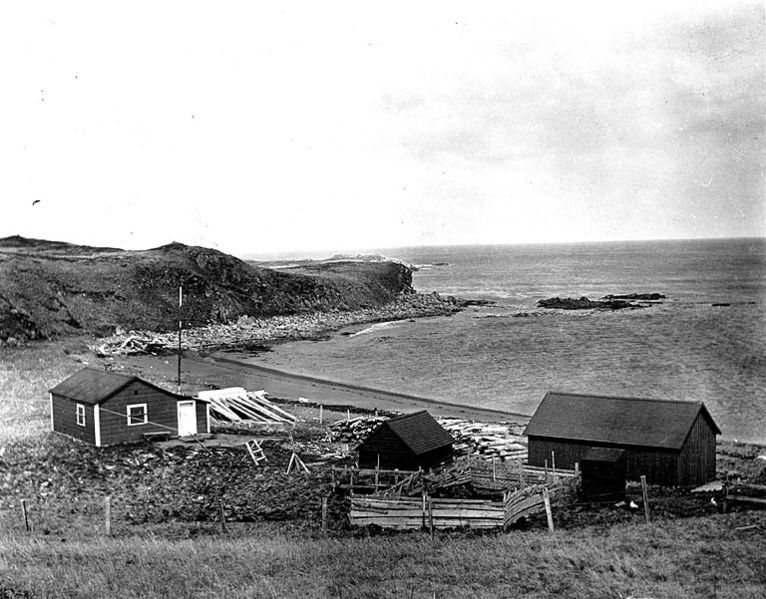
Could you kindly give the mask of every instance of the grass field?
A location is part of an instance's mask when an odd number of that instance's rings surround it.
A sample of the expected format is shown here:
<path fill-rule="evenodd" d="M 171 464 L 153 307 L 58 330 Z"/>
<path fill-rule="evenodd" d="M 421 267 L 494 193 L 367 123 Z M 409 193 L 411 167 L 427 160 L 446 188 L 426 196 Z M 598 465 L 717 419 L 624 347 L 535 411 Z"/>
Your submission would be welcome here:
<path fill-rule="evenodd" d="M 766 513 L 744 512 L 642 523 L 641 519 L 612 526 L 590 526 L 551 533 L 539 529 L 486 534 L 437 533 L 433 542 L 426 533 L 370 534 L 341 531 L 322 536 L 315 525 L 292 522 L 230 523 L 228 533 L 221 533 L 216 523 L 173 522 L 137 525 L 119 523 L 112 538 L 104 535 L 97 498 L 71 497 L 72 502 L 95 501 L 92 519 L 81 516 L 90 512 L 58 503 L 58 525 L 47 530 L 38 525 L 27 533 L 15 505 L 0 521 L 0 598 L 45 597 L 227 597 L 301 597 L 489 598 L 493 597 L 580 598 L 628 598 L 766 597 Z M 0 447 L 11 453 L 23 447 L 32 460 L 58 446 L 49 437 L 47 389 L 83 365 L 77 357 L 81 344 L 48 343 L 0 351 Z M 0 495 L 10 493 L 9 472 L 0 456 Z"/>
<path fill-rule="evenodd" d="M 433 543 L 427 535 L 417 533 L 361 538 L 325 539 L 304 534 L 279 532 L 262 526 L 237 529 L 223 537 L 202 533 L 191 539 L 176 539 L 179 528 L 117 539 L 100 537 L 73 540 L 30 538 L 15 533 L 0 539 L 0 587 L 21 596 L 48 597 L 429 597 L 619 597 L 764 597 L 766 576 L 765 539 L 756 529 L 736 531 L 745 522 L 753 523 L 753 517 L 736 514 L 642 526 L 634 525 L 598 530 L 588 529 L 562 534 L 535 532 L 474 536 L 438 533 Z"/>

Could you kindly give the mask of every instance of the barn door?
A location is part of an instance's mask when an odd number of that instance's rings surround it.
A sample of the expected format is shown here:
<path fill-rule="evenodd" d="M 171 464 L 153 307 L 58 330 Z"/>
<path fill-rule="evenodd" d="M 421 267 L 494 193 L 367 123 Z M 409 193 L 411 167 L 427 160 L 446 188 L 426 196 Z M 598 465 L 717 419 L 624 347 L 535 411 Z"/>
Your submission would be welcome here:
<path fill-rule="evenodd" d="M 195 401 L 191 400 L 192 401 L 179 401 L 177 405 L 178 431 L 178 436 L 185 436 L 197 434 L 197 427 Z"/>

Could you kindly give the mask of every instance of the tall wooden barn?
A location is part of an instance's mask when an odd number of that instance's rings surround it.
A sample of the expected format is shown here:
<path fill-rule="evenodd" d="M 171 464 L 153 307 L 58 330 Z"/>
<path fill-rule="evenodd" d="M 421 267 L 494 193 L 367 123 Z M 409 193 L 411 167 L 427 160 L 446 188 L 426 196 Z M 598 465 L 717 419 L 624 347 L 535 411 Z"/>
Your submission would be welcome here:
<path fill-rule="evenodd" d="M 382 422 L 376 430 L 372 432 L 358 448 L 360 468 L 375 468 L 408 470 L 427 469 L 451 458 L 453 454 L 453 438 L 426 410 L 393 418 Z"/>
<path fill-rule="evenodd" d="M 209 412 L 207 402 L 175 394 L 137 377 L 86 368 L 72 375 L 50 390 L 51 416 L 51 429 L 97 446 L 137 441 L 162 433 L 172 436 L 184 436 L 209 432 Z"/>
<path fill-rule="evenodd" d="M 628 480 L 637 480 L 644 474 L 650 483 L 672 486 L 686 486 L 699 485 L 714 479 L 716 475 L 716 435 L 722 433 L 702 402 L 690 402 L 548 392 L 537 409 L 525 432 L 528 438 L 528 458 L 530 465 L 544 466 L 547 459 L 549 467 L 554 459 L 556 467 L 572 469 L 576 462 L 581 462 L 590 448 L 615 448 L 625 450 L 626 472 Z"/>

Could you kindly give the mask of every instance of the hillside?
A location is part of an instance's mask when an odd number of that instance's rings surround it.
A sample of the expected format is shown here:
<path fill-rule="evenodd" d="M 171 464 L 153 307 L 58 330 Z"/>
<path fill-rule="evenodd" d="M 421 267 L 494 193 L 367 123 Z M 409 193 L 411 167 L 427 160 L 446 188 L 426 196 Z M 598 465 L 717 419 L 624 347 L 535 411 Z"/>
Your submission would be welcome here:
<path fill-rule="evenodd" d="M 327 310 L 347 310 L 381 305 L 404 293 L 411 293 L 411 271 L 401 264 L 350 262 L 292 272 L 278 271 L 253 265 L 216 250 L 174 243 L 148 250 L 130 251 L 113 248 L 97 248 L 16 236 L 0 239 L 0 339 L 39 339 L 75 332 L 110 333 L 116 328 L 166 330 L 175 328 L 178 317 L 178 285 L 184 286 L 184 306 L 181 314 L 186 326 L 199 326 L 214 322 L 225 322 L 243 315 L 268 316 Z"/>

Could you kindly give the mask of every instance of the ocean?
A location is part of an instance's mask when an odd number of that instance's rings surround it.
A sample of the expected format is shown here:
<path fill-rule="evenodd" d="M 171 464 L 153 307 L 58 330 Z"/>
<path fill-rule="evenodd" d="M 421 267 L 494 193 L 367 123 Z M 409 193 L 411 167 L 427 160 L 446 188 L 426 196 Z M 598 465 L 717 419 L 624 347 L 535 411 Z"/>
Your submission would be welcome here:
<path fill-rule="evenodd" d="M 766 239 L 741 239 L 535 245 L 421 247 L 375 250 L 418 266 L 412 280 L 416 290 L 496 302 L 492 305 L 471 307 L 456 315 L 401 322 L 374 327 L 353 336 L 336 336 L 327 341 L 289 343 L 257 357 L 257 362 L 288 370 L 458 403 L 532 414 L 547 390 L 641 397 L 704 401 L 726 438 L 766 444 Z M 537 300 L 554 296 L 599 298 L 608 294 L 656 293 L 667 295 L 662 302 L 643 309 L 611 311 L 555 311 L 536 308 Z"/>

